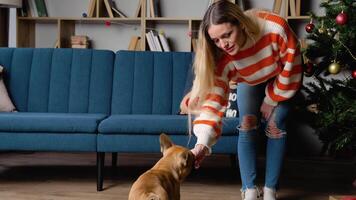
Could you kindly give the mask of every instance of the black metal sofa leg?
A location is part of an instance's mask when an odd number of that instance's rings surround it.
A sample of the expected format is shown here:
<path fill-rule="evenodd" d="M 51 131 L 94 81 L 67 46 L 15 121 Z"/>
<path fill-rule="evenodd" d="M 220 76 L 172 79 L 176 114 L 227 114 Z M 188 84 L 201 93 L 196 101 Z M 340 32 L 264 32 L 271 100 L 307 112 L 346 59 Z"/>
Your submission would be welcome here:
<path fill-rule="evenodd" d="M 97 152 L 97 191 L 102 191 L 103 189 L 103 182 L 104 170 L 105 156 L 105 152 Z"/>
<path fill-rule="evenodd" d="M 112 166 L 114 169 L 117 165 L 117 161 L 118 153 L 116 152 L 112 152 Z"/>

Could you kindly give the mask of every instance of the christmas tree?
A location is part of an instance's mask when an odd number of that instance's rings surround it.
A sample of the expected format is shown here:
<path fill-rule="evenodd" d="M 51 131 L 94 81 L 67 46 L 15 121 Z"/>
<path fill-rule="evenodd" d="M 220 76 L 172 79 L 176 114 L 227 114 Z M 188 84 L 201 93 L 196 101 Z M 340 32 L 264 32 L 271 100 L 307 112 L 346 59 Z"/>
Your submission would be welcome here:
<path fill-rule="evenodd" d="M 313 76 L 315 81 L 308 83 L 304 88 L 307 99 L 307 107 L 309 118 L 311 115 L 311 125 L 319 136 L 319 138 L 324 144 L 324 151 L 330 154 L 347 149 L 351 149 L 355 150 L 356 140 L 356 59 L 356 0 L 325 0 L 319 6 L 325 9 L 325 16 L 317 16 L 311 12 L 311 22 L 304 27 L 308 33 L 307 39 L 312 41 L 304 51 L 303 55 L 306 61 L 305 66 L 305 76 Z M 344 78 L 330 79 L 330 76 L 341 72 L 345 75 Z"/>
<path fill-rule="evenodd" d="M 306 71 L 307 75 L 318 75 L 323 72 L 334 74 L 338 73 L 343 69 L 350 70 L 352 77 L 356 78 L 356 0 L 326 0 L 321 3 L 320 7 L 325 9 L 325 16 L 317 16 L 311 12 L 311 20 L 309 24 L 307 24 L 305 28 L 308 33 L 307 39 L 311 40 L 314 42 L 308 46 L 304 54 L 308 61 L 306 64 Z"/>

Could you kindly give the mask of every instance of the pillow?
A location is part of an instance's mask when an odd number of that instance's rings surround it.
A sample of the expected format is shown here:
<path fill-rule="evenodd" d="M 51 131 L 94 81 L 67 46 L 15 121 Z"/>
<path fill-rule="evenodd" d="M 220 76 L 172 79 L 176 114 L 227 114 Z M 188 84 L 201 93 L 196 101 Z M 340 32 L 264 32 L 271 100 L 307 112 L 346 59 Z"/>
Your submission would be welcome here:
<path fill-rule="evenodd" d="M 12 112 L 16 111 L 16 109 L 9 96 L 3 80 L 4 74 L 4 67 L 0 65 L 0 112 Z"/>

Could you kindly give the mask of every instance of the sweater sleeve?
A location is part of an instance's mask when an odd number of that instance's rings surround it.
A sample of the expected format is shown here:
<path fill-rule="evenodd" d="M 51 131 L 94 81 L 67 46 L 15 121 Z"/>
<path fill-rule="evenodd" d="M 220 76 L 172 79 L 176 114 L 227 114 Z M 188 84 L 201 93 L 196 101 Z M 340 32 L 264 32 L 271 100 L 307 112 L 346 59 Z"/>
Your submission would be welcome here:
<path fill-rule="evenodd" d="M 265 97 L 264 102 L 270 105 L 276 106 L 279 102 L 284 101 L 294 96 L 300 87 L 302 80 L 302 76 L 301 55 L 298 40 L 293 32 L 285 20 L 280 20 L 278 24 L 282 27 L 281 31 L 271 40 L 276 44 L 276 49 L 279 53 L 279 62 L 281 66 L 280 72 L 275 78 L 275 79 L 267 84 L 265 91 L 266 96 Z"/>
<path fill-rule="evenodd" d="M 214 86 L 211 92 L 207 96 L 201 106 L 199 116 L 194 120 L 193 125 L 194 123 L 193 131 L 197 138 L 197 144 L 202 144 L 209 148 L 211 153 L 211 147 L 214 145 L 221 134 L 222 130 L 222 118 L 225 112 L 228 101 L 229 87 L 229 81 L 235 76 L 237 76 L 237 72 L 232 61 L 225 64 L 223 63 L 217 66 L 217 71 L 215 74 L 215 81 Z"/>

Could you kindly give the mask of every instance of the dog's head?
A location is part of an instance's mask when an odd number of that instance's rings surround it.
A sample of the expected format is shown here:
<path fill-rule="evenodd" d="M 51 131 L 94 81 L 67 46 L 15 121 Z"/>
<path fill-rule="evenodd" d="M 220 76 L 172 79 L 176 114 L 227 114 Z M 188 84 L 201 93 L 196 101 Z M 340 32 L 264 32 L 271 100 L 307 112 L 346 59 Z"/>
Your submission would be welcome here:
<path fill-rule="evenodd" d="M 195 156 L 194 155 L 190 150 L 184 147 L 177 145 L 174 144 L 166 134 L 162 133 L 160 136 L 160 140 L 161 152 L 163 153 L 163 157 L 169 159 L 173 166 L 176 170 L 178 174 L 179 180 L 183 181 L 186 176 L 190 173 L 194 165 Z"/>

